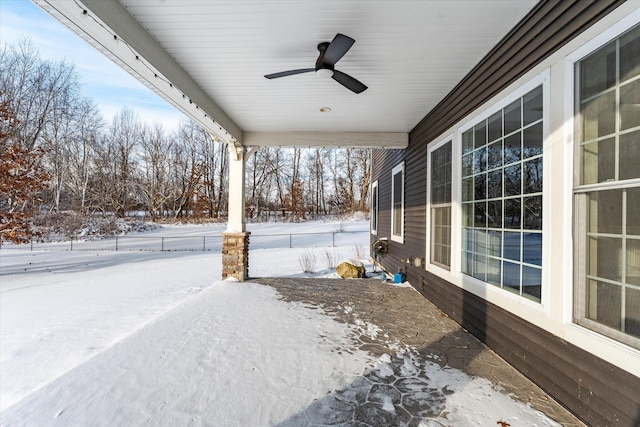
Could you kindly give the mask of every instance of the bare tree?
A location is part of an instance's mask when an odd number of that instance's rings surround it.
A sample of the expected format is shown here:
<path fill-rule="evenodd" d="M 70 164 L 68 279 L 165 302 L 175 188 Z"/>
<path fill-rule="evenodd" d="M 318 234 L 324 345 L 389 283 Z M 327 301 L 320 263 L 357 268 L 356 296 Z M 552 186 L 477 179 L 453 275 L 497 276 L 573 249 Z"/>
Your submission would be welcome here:
<path fill-rule="evenodd" d="M 38 52 L 30 41 L 24 40 L 14 45 L 5 45 L 0 51 L 0 91 L 4 101 L 14 113 L 19 121 L 15 130 L 15 143 L 19 144 L 28 149 L 34 149 L 41 140 L 42 134 L 55 116 L 65 107 L 65 103 L 77 92 L 79 85 L 78 77 L 73 66 L 63 61 L 59 62 L 47 61 L 40 59 Z"/>
<path fill-rule="evenodd" d="M 140 184 L 149 213 L 153 222 L 157 220 L 158 216 L 162 216 L 165 204 L 172 197 L 169 177 L 170 163 L 170 151 L 174 143 L 172 137 L 167 137 L 164 130 L 160 124 L 156 124 L 151 127 L 143 127 L 140 137 L 140 143 L 142 152 L 141 161 L 141 170 L 142 178 Z"/>

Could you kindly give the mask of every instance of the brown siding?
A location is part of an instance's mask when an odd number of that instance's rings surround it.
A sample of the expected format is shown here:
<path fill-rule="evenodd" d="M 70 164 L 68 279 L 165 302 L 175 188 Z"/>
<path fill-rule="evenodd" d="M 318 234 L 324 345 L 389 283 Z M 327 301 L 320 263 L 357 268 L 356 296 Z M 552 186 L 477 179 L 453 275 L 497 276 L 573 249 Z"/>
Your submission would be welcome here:
<path fill-rule="evenodd" d="M 624 2 L 623 0 L 599 0 L 595 1 L 579 0 L 551 0 L 541 2 L 451 91 L 410 133 L 410 145 L 427 143 L 441 134 L 523 75 L 534 66 L 579 34 L 598 20 Z"/>
<path fill-rule="evenodd" d="M 408 280 L 425 296 L 466 329 L 483 340 L 490 348 L 503 357 L 506 361 L 535 382 L 544 390 L 590 425 L 597 426 L 637 426 L 640 421 L 640 404 L 639 399 L 640 379 L 579 348 L 484 300 L 457 287 L 438 277 L 417 268 L 408 267 Z"/>
<path fill-rule="evenodd" d="M 623 2 L 610 0 L 550 0 L 541 2 L 411 131 L 407 150 L 374 150 L 373 179 L 379 179 L 380 215 L 378 237 L 389 237 L 390 251 L 381 263 L 391 273 L 401 266 L 406 268 L 409 280 L 420 292 L 467 329 L 489 345 L 495 351 L 586 422 L 592 425 L 640 426 L 640 379 L 541 329 L 423 270 L 400 262 L 403 258 L 424 257 L 427 235 L 426 212 L 426 146 L 543 60 Z M 405 167 L 405 245 L 390 241 L 390 203 L 391 169 L 404 159 Z"/>

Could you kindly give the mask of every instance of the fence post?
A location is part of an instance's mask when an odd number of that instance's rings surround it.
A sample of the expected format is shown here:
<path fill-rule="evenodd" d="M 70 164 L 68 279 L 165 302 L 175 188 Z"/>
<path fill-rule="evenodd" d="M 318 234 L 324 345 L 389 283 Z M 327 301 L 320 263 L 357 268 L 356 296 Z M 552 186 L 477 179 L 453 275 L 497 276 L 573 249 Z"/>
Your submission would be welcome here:
<path fill-rule="evenodd" d="M 161 251 L 164 251 L 164 237 L 161 237 Z"/>
<path fill-rule="evenodd" d="M 30 239 L 30 250 L 33 251 L 33 239 Z"/>
<path fill-rule="evenodd" d="M 119 236 L 117 234 L 115 237 L 115 251 L 118 251 L 118 240 Z"/>
<path fill-rule="evenodd" d="M 203 242 L 202 251 L 206 251 L 206 236 L 203 236 Z"/>
<path fill-rule="evenodd" d="M 289 234 L 290 239 L 289 240 L 289 246 L 290 244 L 289 248 L 292 248 L 292 234 Z"/>
<path fill-rule="evenodd" d="M 332 235 L 332 247 L 335 247 L 335 236 L 336 232 L 333 232 Z"/>
<path fill-rule="evenodd" d="M 73 236 L 70 236 L 70 251 L 73 251 Z"/>

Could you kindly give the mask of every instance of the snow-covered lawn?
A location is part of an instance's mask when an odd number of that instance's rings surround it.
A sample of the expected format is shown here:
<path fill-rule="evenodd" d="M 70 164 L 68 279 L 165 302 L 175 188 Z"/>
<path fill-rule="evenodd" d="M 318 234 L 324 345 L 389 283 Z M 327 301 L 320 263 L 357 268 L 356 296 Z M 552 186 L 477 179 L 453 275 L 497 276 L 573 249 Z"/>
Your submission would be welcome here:
<path fill-rule="evenodd" d="M 353 326 L 338 322 L 320 308 L 281 300 L 275 290 L 263 285 L 220 281 L 221 257 L 220 252 L 180 252 L 36 251 L 1 248 L 0 253 L 0 425 L 172 425 L 264 426 L 280 424 L 309 408 L 312 402 L 352 383 L 367 370 L 384 368 L 384 362 L 363 351 L 352 349 Z M 250 275 L 254 277 L 281 276 L 314 276 L 301 273 L 300 255 L 312 253 L 317 258 L 316 276 L 336 276 L 328 266 L 329 259 L 354 258 L 357 251 L 368 248 L 368 233 L 355 233 L 332 249 L 321 243 L 315 248 L 268 247 L 250 250 Z M 482 408 L 499 406 L 501 413 L 516 413 L 522 425 L 555 425 L 532 409 L 496 392 L 487 381 L 462 380 L 473 391 L 451 395 L 452 419 L 469 420 L 464 408 L 473 408 L 473 419 L 483 423 Z M 368 230 L 367 222 L 333 223 L 249 225 L 254 234 L 318 232 L 318 240 L 338 230 Z M 197 235 L 222 231 L 222 227 L 182 226 L 150 231 L 151 235 Z M 441 374 L 435 369 L 428 374 L 434 383 L 453 382 L 463 373 L 453 370 Z M 487 424 L 495 426 L 495 418 L 486 417 Z"/>

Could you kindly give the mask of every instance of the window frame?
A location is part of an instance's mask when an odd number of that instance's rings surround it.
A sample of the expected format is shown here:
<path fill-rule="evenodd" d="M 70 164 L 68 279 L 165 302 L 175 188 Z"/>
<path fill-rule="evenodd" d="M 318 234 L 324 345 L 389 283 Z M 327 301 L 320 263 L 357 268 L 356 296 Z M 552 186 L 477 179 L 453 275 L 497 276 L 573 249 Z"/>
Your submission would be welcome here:
<path fill-rule="evenodd" d="M 453 215 L 452 228 L 453 243 L 452 266 L 452 272 L 461 279 L 461 284 L 482 293 L 487 296 L 492 295 L 489 299 L 497 298 L 509 300 L 538 311 L 548 314 L 549 304 L 549 288 L 550 284 L 549 269 L 551 239 L 542 237 L 542 262 L 540 300 L 531 299 L 469 275 L 463 272 L 463 247 L 462 174 L 463 134 L 478 124 L 483 120 L 487 119 L 538 87 L 542 85 L 542 103 L 543 107 L 542 128 L 542 136 L 543 160 L 549 152 L 548 146 L 550 134 L 551 105 L 550 100 L 550 69 L 546 68 L 538 74 L 499 97 L 493 102 L 482 108 L 480 112 L 466 120 L 457 127 L 453 150 L 455 182 L 453 202 L 455 207 Z M 543 161 L 542 200 L 542 236 L 550 236 L 550 220 L 551 216 L 549 198 L 550 161 Z"/>
<path fill-rule="evenodd" d="M 570 91 L 570 105 L 568 109 L 573 119 L 572 134 L 572 161 L 573 173 L 571 185 L 571 196 L 573 203 L 572 227 L 574 231 L 573 251 L 574 255 L 573 266 L 571 322 L 601 336 L 640 350 L 640 337 L 623 332 L 623 325 L 618 329 L 590 318 L 587 309 L 589 281 L 609 283 L 608 279 L 603 279 L 588 273 L 589 238 L 603 233 L 596 231 L 589 231 L 589 208 L 588 203 L 591 195 L 599 195 L 610 190 L 620 191 L 622 200 L 621 232 L 611 236 L 622 238 L 622 277 L 618 280 L 611 280 L 612 285 L 621 286 L 621 322 L 624 322 L 624 291 L 629 287 L 637 289 L 637 285 L 629 284 L 623 279 L 625 272 L 625 243 L 629 237 L 624 226 L 628 189 L 640 189 L 640 177 L 627 179 L 619 179 L 619 152 L 616 147 L 613 161 L 615 172 L 614 179 L 597 182 L 581 183 L 584 167 L 582 163 L 581 148 L 584 144 L 581 130 L 582 118 L 580 84 L 580 64 L 589 57 L 612 43 L 616 43 L 616 81 L 611 90 L 615 93 L 615 127 L 612 134 L 615 140 L 635 130 L 619 129 L 619 88 L 629 83 L 619 81 L 618 65 L 620 56 L 618 49 L 620 39 L 629 32 L 640 28 L 636 17 L 629 17 L 592 40 L 587 44 L 574 52 L 566 58 L 567 74 L 565 80 Z M 632 236 L 636 241 L 638 236 Z"/>
<path fill-rule="evenodd" d="M 453 250 L 454 245 L 453 236 L 453 201 L 454 185 L 453 174 L 456 172 L 454 167 L 456 160 L 454 157 L 456 155 L 454 135 L 450 135 L 428 148 L 427 157 L 427 201 L 426 224 L 426 230 L 428 234 L 426 241 L 426 260 L 429 265 L 451 272 L 454 257 Z M 433 179 L 432 174 L 432 153 L 446 146 L 449 143 L 451 161 L 449 181 L 450 179 L 450 184 L 449 203 L 444 203 L 432 204 Z M 449 265 L 444 264 L 433 260 L 433 241 L 434 237 L 433 220 L 433 210 L 439 208 L 443 208 L 449 206 Z"/>
<path fill-rule="evenodd" d="M 391 180 L 391 228 L 390 230 L 391 240 L 400 243 L 404 243 L 404 201 L 405 197 L 404 192 L 405 182 L 404 184 L 405 176 L 405 165 L 403 161 L 392 169 Z M 400 200 L 398 213 L 396 207 L 395 192 L 395 178 L 399 173 L 401 176 L 401 181 Z M 397 216 L 400 216 L 399 220 L 400 234 L 396 233 L 395 227 Z"/>
<path fill-rule="evenodd" d="M 375 180 L 371 185 L 370 223 L 370 233 L 377 236 L 378 232 L 379 216 L 379 193 L 378 180 Z"/>

